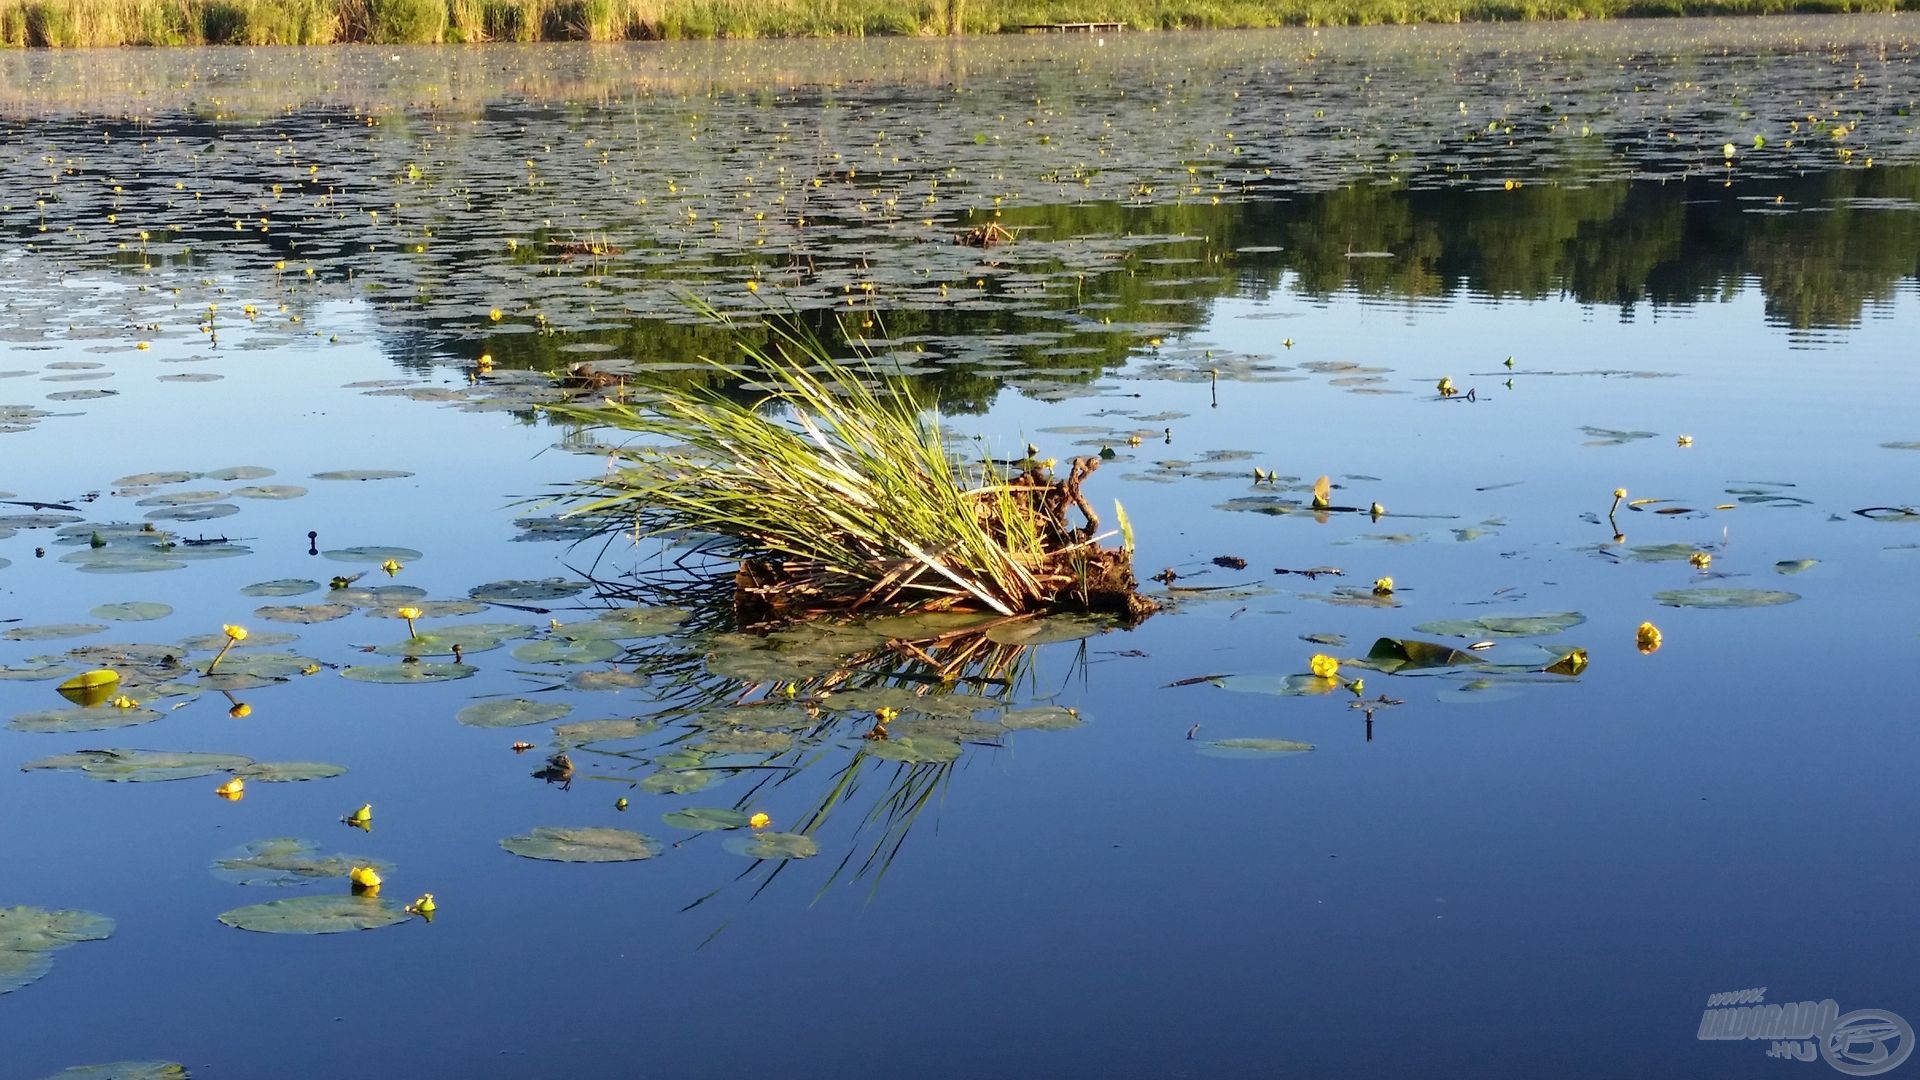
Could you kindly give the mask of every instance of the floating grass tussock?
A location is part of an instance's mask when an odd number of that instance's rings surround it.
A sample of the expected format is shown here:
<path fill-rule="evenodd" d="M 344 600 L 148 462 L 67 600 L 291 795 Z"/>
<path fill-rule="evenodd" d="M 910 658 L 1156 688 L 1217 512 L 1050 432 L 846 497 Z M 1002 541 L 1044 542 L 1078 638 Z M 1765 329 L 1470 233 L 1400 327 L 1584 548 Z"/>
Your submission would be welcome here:
<path fill-rule="evenodd" d="M 1077 458 L 1057 480 L 1049 462 L 963 462 L 951 453 L 936 418 L 897 380 L 877 393 L 864 372 L 833 362 L 815 341 L 776 329 L 771 352 L 741 346 L 771 392 L 748 405 L 704 389 L 665 391 L 635 406 L 610 399 L 596 407 L 557 407 L 552 411 L 569 419 L 667 440 L 620 450 L 621 467 L 578 486 L 570 516 L 589 518 L 604 529 L 691 540 L 697 553 L 736 561 L 735 606 L 743 621 L 878 607 L 931 610 L 990 610 L 1006 616 L 1055 609 L 1106 611 L 1137 621 L 1156 607 L 1136 592 L 1129 542 L 1109 548 L 1079 487 L 1100 459 Z M 1086 516 L 1084 528 L 1069 524 L 1070 510 Z"/>

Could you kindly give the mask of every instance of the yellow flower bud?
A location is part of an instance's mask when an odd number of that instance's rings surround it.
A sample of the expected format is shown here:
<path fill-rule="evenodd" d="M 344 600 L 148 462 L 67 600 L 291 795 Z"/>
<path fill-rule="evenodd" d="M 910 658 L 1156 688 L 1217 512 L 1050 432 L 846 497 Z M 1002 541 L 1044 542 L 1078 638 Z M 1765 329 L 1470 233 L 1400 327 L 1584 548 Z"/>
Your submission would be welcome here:
<path fill-rule="evenodd" d="M 1384 596 L 1392 594 L 1394 590 L 1394 581 L 1389 575 L 1376 579 L 1373 585 L 1373 594 Z"/>
<path fill-rule="evenodd" d="M 771 819 L 765 812 L 759 812 L 752 815 L 749 821 L 750 826 L 755 829 L 761 829 L 765 828 L 771 824 Z"/>
<path fill-rule="evenodd" d="M 245 640 L 249 632 L 242 626 L 229 624 L 221 626 L 225 637 L 234 642 Z"/>
<path fill-rule="evenodd" d="M 1636 634 L 1636 642 L 1638 650 L 1644 654 L 1650 654 L 1658 650 L 1662 643 L 1662 633 L 1652 622 L 1644 622 L 1639 625 Z"/>
<path fill-rule="evenodd" d="M 365 867 L 352 867 L 350 873 L 350 880 L 354 886 L 367 889 L 377 888 L 383 881 L 375 869 L 369 865 Z"/>
<path fill-rule="evenodd" d="M 1326 679 L 1338 678 L 1339 662 L 1336 658 L 1323 654 L 1315 654 L 1311 657 L 1309 665 L 1311 673 L 1315 676 Z"/>

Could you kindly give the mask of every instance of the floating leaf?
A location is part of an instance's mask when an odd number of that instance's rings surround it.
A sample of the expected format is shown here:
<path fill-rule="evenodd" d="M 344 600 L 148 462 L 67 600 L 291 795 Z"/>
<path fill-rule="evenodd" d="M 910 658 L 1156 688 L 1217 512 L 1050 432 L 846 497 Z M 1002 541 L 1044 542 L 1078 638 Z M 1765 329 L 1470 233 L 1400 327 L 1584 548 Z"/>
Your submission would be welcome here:
<path fill-rule="evenodd" d="M 384 875 L 394 870 L 393 864 L 358 856 L 341 854 L 320 855 L 316 846 L 307 841 L 294 838 L 275 838 L 249 843 L 214 861 L 211 868 L 217 877 L 239 884 L 253 886 L 283 886 L 300 884 L 321 879 L 347 877 L 353 866 L 371 866 Z"/>
<path fill-rule="evenodd" d="M 572 705 L 556 702 L 539 703 L 523 698 L 485 700 L 460 709 L 456 719 L 464 725 L 488 728 L 505 728 L 552 722 L 572 712 Z"/>
<path fill-rule="evenodd" d="M 133 601 L 100 605 L 90 610 L 89 614 L 95 617 L 115 621 L 150 621 L 159 619 L 171 614 L 174 609 L 169 605 L 157 602 Z"/>
<path fill-rule="evenodd" d="M 326 550 L 322 552 L 323 557 L 340 562 L 381 564 L 389 560 L 394 560 L 404 564 L 423 559 L 425 554 L 414 549 L 396 546 L 368 545 Z"/>
<path fill-rule="evenodd" d="M 84 707 L 49 709 L 15 715 L 7 724 L 11 730 L 30 733 L 61 734 L 100 731 L 135 726 L 159 719 L 162 714 L 152 709 L 139 707 L 125 708 L 107 704 Z"/>
<path fill-rule="evenodd" d="M 1800 599 L 1799 594 L 1783 591 L 1725 587 L 1702 587 L 1655 592 L 1653 599 L 1664 606 L 1689 608 L 1726 609 L 1772 606 L 1794 602 Z"/>
<path fill-rule="evenodd" d="M 783 752 L 792 746 L 792 736 L 784 732 L 740 730 L 713 733 L 687 745 L 691 748 L 712 754 L 738 754 L 777 753 Z"/>
<path fill-rule="evenodd" d="M 1272 674 L 1215 676 L 1205 680 L 1224 689 L 1235 692 L 1268 694 L 1278 696 L 1315 696 L 1327 694 L 1341 688 L 1342 684 L 1338 679 L 1300 673 L 1283 675 Z"/>
<path fill-rule="evenodd" d="M 1000 722 L 1005 728 L 1013 730 L 1064 730 L 1077 727 L 1084 723 L 1083 717 L 1075 710 L 1057 706 L 1040 706 L 1011 711 L 1000 717 Z"/>
<path fill-rule="evenodd" d="M 114 782 L 159 782 L 194 778 L 236 769 L 253 763 L 253 759 L 242 756 L 216 753 L 111 749 L 107 750 L 85 750 L 52 756 L 23 764 L 21 770 L 77 770 L 92 779 Z"/>
<path fill-rule="evenodd" d="M 1314 750 L 1313 744 L 1275 738 L 1233 738 L 1200 742 L 1198 751 L 1209 756 L 1232 758 L 1256 758 L 1292 755 Z"/>
<path fill-rule="evenodd" d="M 345 481 L 367 481 L 406 478 L 414 475 L 411 471 L 399 470 L 364 469 L 366 470 L 335 470 L 311 474 L 311 479 Z"/>
<path fill-rule="evenodd" d="M 700 831 L 727 830 L 748 827 L 749 815 L 737 810 L 721 808 L 687 808 L 662 814 L 663 823 L 672 827 Z"/>
<path fill-rule="evenodd" d="M 949 762 L 958 759 L 962 746 L 957 742 L 940 738 L 901 736 L 867 744 L 867 752 L 875 758 L 913 764 Z"/>
<path fill-rule="evenodd" d="M 810 837 L 800 833 L 760 831 L 726 838 L 721 846 L 731 853 L 757 859 L 801 859 L 818 855 L 818 844 Z"/>
<path fill-rule="evenodd" d="M 665 767 L 642 778 L 639 785 L 640 789 L 651 794 L 690 794 L 704 790 L 723 777 L 722 770 L 704 769 L 682 769 Z"/>
<path fill-rule="evenodd" d="M 336 620 L 352 614 L 354 609 L 348 605 L 333 603 L 320 603 L 303 605 L 268 605 L 255 608 L 254 615 L 259 618 L 270 621 L 307 625 Z"/>
<path fill-rule="evenodd" d="M 277 900 L 234 909 L 219 915 L 219 922 L 242 930 L 273 934 L 315 935 L 383 928 L 410 920 L 413 916 L 396 903 L 371 895 L 314 895 Z"/>
<path fill-rule="evenodd" d="M 13 641 L 36 641 L 78 637 L 99 633 L 107 629 L 104 624 L 50 624 L 34 626 L 14 627 L 0 634 L 0 637 Z"/>
<path fill-rule="evenodd" d="M 246 780 L 268 783 L 289 782 L 303 782 L 333 778 L 346 774 L 349 770 L 345 766 L 319 762 L 285 761 L 281 762 L 258 762 L 230 770 L 234 775 Z"/>
<path fill-rule="evenodd" d="M 1774 568 L 1775 572 L 1782 575 L 1795 575 L 1809 570 L 1818 565 L 1818 560 L 1810 559 L 1798 559 L 1796 560 L 1784 560 L 1775 563 Z"/>
<path fill-rule="evenodd" d="M 639 833 L 624 829 L 588 827 L 551 827 L 541 826 L 523 835 L 509 837 L 500 841 L 501 846 L 511 853 L 525 858 L 561 862 L 612 862 L 644 860 L 655 856 L 660 852 L 654 841 Z"/>
<path fill-rule="evenodd" d="M 632 719 L 610 719 L 583 721 L 557 725 L 553 730 L 554 740 L 564 746 L 575 746 L 637 738 L 657 732 L 661 725 L 657 720 L 636 718 Z"/>
<path fill-rule="evenodd" d="M 153 1060 L 149 1061 L 123 1061 L 70 1067 L 50 1076 L 45 1080 L 188 1080 L 190 1074 L 184 1066 L 175 1062 Z"/>
<path fill-rule="evenodd" d="M 569 579 L 555 577 L 535 580 L 508 580 L 492 582 L 475 587 L 468 592 L 472 599 L 487 602 L 525 602 L 554 600 L 573 596 L 585 590 L 586 584 Z"/>
<path fill-rule="evenodd" d="M 241 497 L 262 500 L 281 501 L 301 497 L 308 493 L 306 488 L 294 485 L 253 485 L 235 488 L 228 494 L 233 497 Z"/>
<path fill-rule="evenodd" d="M 464 663 L 442 663 L 421 662 L 372 665 L 352 665 L 340 670 L 342 677 L 361 682 L 388 684 L 430 683 L 467 678 L 477 673 L 478 668 Z"/>
<path fill-rule="evenodd" d="M 1445 620 L 1419 624 L 1414 629 L 1419 632 L 1472 639 L 1489 638 L 1513 638 L 1552 635 L 1586 622 L 1585 616 L 1575 611 L 1550 614 L 1523 616 L 1487 616 L 1475 619 Z"/>
<path fill-rule="evenodd" d="M 314 591 L 321 587 L 320 582 L 308 579 L 284 578 L 255 583 L 245 586 L 240 591 L 242 595 L 250 597 L 280 597 L 300 595 Z"/>
<path fill-rule="evenodd" d="M 51 953 L 78 942 L 102 940 L 112 935 L 115 924 L 111 918 L 91 912 L 76 910 L 53 910 L 24 906 L 0 909 L 0 995 L 20 989 L 45 975 L 52 965 Z"/>
<path fill-rule="evenodd" d="M 990 628 L 985 635 L 989 641 L 1006 645 L 1035 645 L 1080 640 L 1106 632 L 1116 625 L 1113 620 L 1093 616 L 1075 615 L 1060 615 L 999 624 Z"/>
<path fill-rule="evenodd" d="M 574 641 L 549 639 L 522 644 L 512 650 L 514 658 L 528 663 L 549 664 L 590 664 L 612 659 L 624 650 L 610 640 L 586 640 Z"/>
<path fill-rule="evenodd" d="M 1400 671 L 1477 663 L 1477 658 L 1467 653 L 1442 644 L 1410 639 L 1398 639 L 1383 637 L 1376 640 L 1362 664 L 1390 674 Z"/>
<path fill-rule="evenodd" d="M 922 694 L 900 687 L 874 687 L 829 695 L 823 700 L 822 707 L 832 711 L 872 711 L 883 707 L 921 714 L 966 717 L 980 711 L 999 707 L 998 703 L 990 699 L 966 694 Z"/>

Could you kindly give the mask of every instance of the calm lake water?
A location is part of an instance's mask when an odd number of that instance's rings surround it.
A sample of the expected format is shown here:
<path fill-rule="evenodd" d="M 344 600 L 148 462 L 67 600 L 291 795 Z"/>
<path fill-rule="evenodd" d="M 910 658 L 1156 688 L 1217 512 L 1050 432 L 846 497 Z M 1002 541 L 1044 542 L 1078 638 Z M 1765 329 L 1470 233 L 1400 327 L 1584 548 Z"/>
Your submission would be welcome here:
<path fill-rule="evenodd" d="M 1709 1077 L 1829 1074 L 1829 1063 L 1768 1060 L 1771 1041 L 1698 1038 L 1710 995 L 1743 990 L 1920 1020 L 1915 693 L 1920 276 L 1920 37 L 1908 17 L 939 41 L 0 54 L 0 630 L 0 903 L 108 916 L 112 935 L 48 953 L 0 925 L 1 1075 L 39 1078 L 85 1062 L 181 1062 L 194 1076 Z M 898 376 L 1003 455 L 1114 453 L 1088 487 L 1098 509 L 1122 500 L 1166 611 L 1136 629 L 1035 645 L 1001 629 L 947 696 L 926 669 L 867 657 L 889 632 L 711 637 L 707 617 L 622 624 L 585 575 L 617 587 L 658 555 L 621 537 L 580 542 L 540 499 L 603 469 L 615 436 L 568 429 L 536 406 L 581 395 L 579 364 L 643 387 L 713 383 L 752 396 L 733 341 L 764 341 L 763 316 L 797 323 Z M 376 919 L 431 891 L 435 918 L 321 937 L 244 932 L 219 917 L 269 900 L 348 896 L 342 863 L 276 875 L 215 863 L 280 837 L 383 866 Z M 230 758 L 158 784 L 22 765 L 113 748 L 335 765 L 217 798 Z M 543 826 L 633 830 L 655 857 L 587 865 L 517 857 L 500 843 Z M 886 693 L 816 694 L 834 681 L 907 692 L 920 761 L 887 760 L 861 737 Z M 1458 666 L 1392 673 L 1360 664 L 1380 637 L 1478 645 Z M 56 682 L 100 666 L 123 669 L 130 708 L 68 706 Z M 423 607 L 424 663 L 409 665 L 404 603 Z M 1301 676 L 1322 652 L 1365 691 Z M 954 238 L 992 221 L 1015 239 L 983 250 Z M 568 785 L 532 776 L 558 748 L 577 766 Z M 223 623 L 251 631 L 208 678 Z M 1312 752 L 1236 751 L 1240 739 L 1302 741 Z M 761 812 L 776 837 L 712 828 Z M 1308 508 L 1323 473 L 1336 511 Z"/>

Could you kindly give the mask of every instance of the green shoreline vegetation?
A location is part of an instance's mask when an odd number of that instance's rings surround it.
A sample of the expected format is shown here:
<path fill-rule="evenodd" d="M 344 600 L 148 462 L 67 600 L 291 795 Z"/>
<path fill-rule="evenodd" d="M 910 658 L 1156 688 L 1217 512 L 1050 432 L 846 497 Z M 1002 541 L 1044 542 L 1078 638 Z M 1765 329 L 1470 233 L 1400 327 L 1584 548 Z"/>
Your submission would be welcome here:
<path fill-rule="evenodd" d="M 1018 31 L 1039 26 L 1115 24 L 1138 30 L 1401 24 L 1438 22 L 1599 19 L 1660 16 L 1886 12 L 1920 9 L 1920 0 L 0 0 L 0 47 L 110 47 L 114 46 L 388 44 L 686 39 L 821 36 L 927 36 Z"/>

